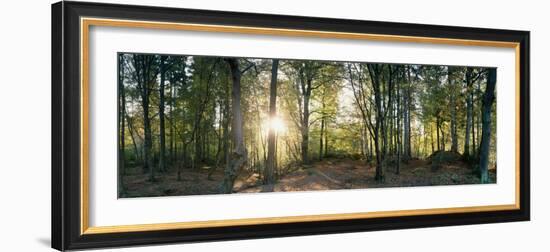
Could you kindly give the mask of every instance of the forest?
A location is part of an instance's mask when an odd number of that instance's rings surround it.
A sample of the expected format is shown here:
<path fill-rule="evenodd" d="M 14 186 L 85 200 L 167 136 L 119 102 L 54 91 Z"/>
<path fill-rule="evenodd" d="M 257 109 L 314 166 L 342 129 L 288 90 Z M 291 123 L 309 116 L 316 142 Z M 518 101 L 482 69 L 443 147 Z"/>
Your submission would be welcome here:
<path fill-rule="evenodd" d="M 496 69 L 483 67 L 324 61 L 289 59 L 273 59 L 131 53 L 118 53 L 118 198 L 187 195 L 297 191 L 496 183 Z"/>

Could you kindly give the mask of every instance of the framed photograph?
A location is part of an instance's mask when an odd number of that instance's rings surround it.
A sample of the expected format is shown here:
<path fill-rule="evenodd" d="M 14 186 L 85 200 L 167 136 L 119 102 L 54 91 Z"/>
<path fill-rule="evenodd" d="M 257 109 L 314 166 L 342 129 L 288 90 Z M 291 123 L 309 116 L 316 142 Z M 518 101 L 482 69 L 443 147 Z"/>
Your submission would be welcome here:
<path fill-rule="evenodd" d="M 529 140 L 529 31 L 520 31 L 259 14 L 64 1 L 52 5 L 52 248 L 63 250 L 162 243 L 256 238 L 518 221 L 530 220 Z"/>

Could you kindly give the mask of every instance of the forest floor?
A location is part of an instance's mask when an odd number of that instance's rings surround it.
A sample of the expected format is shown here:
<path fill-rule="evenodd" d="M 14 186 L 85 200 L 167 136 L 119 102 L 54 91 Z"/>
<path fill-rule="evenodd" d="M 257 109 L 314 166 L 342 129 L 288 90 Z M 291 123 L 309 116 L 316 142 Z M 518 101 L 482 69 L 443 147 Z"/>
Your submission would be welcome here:
<path fill-rule="evenodd" d="M 299 191 L 320 190 L 355 189 L 389 187 L 422 186 L 442 185 L 475 184 L 479 184 L 479 178 L 466 163 L 459 161 L 448 164 L 443 164 L 439 168 L 434 170 L 429 162 L 425 160 L 411 160 L 406 164 L 401 164 L 400 171 L 400 175 L 395 173 L 396 167 L 387 167 L 385 174 L 385 182 L 380 182 L 375 180 L 375 165 L 367 166 L 364 161 L 348 159 L 330 159 L 317 162 L 309 166 L 287 175 L 280 179 L 273 187 L 273 191 Z M 269 190 L 265 185 L 254 185 L 254 179 L 249 179 L 244 183 L 236 183 L 236 192 L 257 192 Z M 495 181 L 496 177 L 496 173 L 493 169 L 490 173 L 491 181 Z"/>
<path fill-rule="evenodd" d="M 375 165 L 367 165 L 365 161 L 345 158 L 341 159 L 327 159 L 315 162 L 307 166 L 303 166 L 279 179 L 275 184 L 270 186 L 262 185 L 258 173 L 243 174 L 237 178 L 234 187 L 234 192 L 241 193 L 247 193 L 271 191 L 279 192 L 292 191 L 328 190 L 345 189 L 355 189 L 389 187 L 472 184 L 479 184 L 479 178 L 468 164 L 461 161 L 454 161 L 449 163 L 441 164 L 435 169 L 429 160 L 411 160 L 407 163 L 402 163 L 399 175 L 395 173 L 395 167 L 389 165 L 386 169 L 384 182 L 375 181 Z M 128 172 L 124 177 L 125 193 L 124 197 L 140 197 L 163 196 L 190 195 L 218 194 L 223 178 L 223 172 L 221 168 L 211 171 L 209 166 L 196 170 L 182 169 L 180 175 L 181 181 L 177 181 L 177 171 L 167 172 L 158 174 L 155 182 L 148 181 L 148 174 L 143 174 L 140 167 L 136 167 Z M 494 183 L 496 179 L 496 169 L 489 169 L 490 182 Z"/>

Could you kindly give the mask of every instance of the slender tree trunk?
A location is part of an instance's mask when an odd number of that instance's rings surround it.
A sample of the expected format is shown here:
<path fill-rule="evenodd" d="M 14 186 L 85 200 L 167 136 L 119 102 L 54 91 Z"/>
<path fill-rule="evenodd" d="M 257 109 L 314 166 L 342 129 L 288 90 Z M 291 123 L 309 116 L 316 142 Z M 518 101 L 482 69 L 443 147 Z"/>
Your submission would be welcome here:
<path fill-rule="evenodd" d="M 321 119 L 321 127 L 320 132 L 319 145 L 319 160 L 322 160 L 323 158 L 323 151 L 324 147 L 323 143 L 325 124 L 325 118 Z"/>
<path fill-rule="evenodd" d="M 204 153 L 203 158 L 203 162 L 208 163 L 210 160 L 210 141 L 209 122 L 207 121 L 206 120 L 203 133 L 204 132 L 203 149 L 204 150 L 203 153 Z"/>
<path fill-rule="evenodd" d="M 380 136 L 383 142 L 385 138 L 384 125 L 383 126 L 384 117 L 382 109 L 382 97 L 380 85 L 380 76 L 381 69 L 379 69 L 379 66 L 373 67 L 375 66 L 370 64 L 366 66 L 370 69 L 369 70 L 370 75 L 374 93 L 376 112 L 376 125 L 374 131 L 374 137 L 376 157 L 376 164 L 375 181 L 384 181 L 385 174 L 384 173 L 384 167 L 382 163 L 384 162 L 384 154 L 381 150 L 380 143 Z"/>
<path fill-rule="evenodd" d="M 364 128 L 365 126 L 363 122 L 361 122 L 360 135 L 360 143 L 361 147 L 360 149 L 362 158 L 366 158 L 366 154 L 365 147 L 366 146 L 365 139 L 365 133 Z"/>
<path fill-rule="evenodd" d="M 456 91 L 455 84 L 452 79 L 453 77 L 453 72 L 451 67 L 448 67 L 448 73 L 447 75 L 448 83 L 450 90 L 450 95 L 451 129 L 451 151 L 457 153 L 458 151 L 458 142 L 457 127 L 456 96 Z"/>
<path fill-rule="evenodd" d="M 221 162 L 221 158 L 220 156 L 222 152 L 223 146 L 223 123 L 225 119 L 224 120 L 223 105 L 222 100 L 219 100 L 218 103 L 219 104 L 218 111 L 218 127 L 217 132 L 218 140 L 216 153 L 215 157 L 216 161 L 216 167 L 217 165 L 218 167 Z"/>
<path fill-rule="evenodd" d="M 474 93 L 473 89 L 471 94 L 472 98 L 472 153 L 470 157 L 474 160 L 477 160 L 477 154 L 476 135 L 476 116 L 474 108 Z"/>
<path fill-rule="evenodd" d="M 125 110 L 125 118 L 127 122 L 127 125 L 134 149 L 134 155 L 136 160 L 141 160 L 141 155 L 136 142 L 134 135 L 135 134 L 134 129 L 132 123 L 132 121 L 127 113 L 125 106 L 123 109 Z M 125 170 L 124 172 L 126 172 Z"/>
<path fill-rule="evenodd" d="M 224 179 L 222 187 L 224 193 L 232 193 L 234 182 L 238 174 L 246 164 L 248 159 L 247 151 L 244 143 L 243 132 L 243 121 L 241 109 L 241 72 L 238 60 L 233 58 L 226 58 L 225 60 L 230 67 L 232 79 L 232 126 L 233 144 L 234 146 L 230 157 L 230 161 L 224 172 Z"/>
<path fill-rule="evenodd" d="M 167 171 L 166 170 L 165 163 L 165 116 L 164 112 L 165 108 L 165 96 L 164 92 L 165 90 L 165 86 L 166 62 L 167 56 L 160 56 L 160 73 L 159 96 L 159 113 L 160 141 L 159 152 L 160 150 L 159 157 L 159 170 L 163 172 Z"/>
<path fill-rule="evenodd" d="M 441 150 L 440 133 L 440 120 L 439 116 L 437 116 L 436 121 L 436 128 L 437 144 L 437 150 L 439 151 Z"/>
<path fill-rule="evenodd" d="M 382 93 L 381 97 L 383 98 L 382 110 L 381 121 L 383 141 L 382 158 L 383 166 L 381 170 L 381 176 L 379 176 L 379 181 L 385 181 L 385 171 L 387 163 L 388 155 L 388 148 L 390 147 L 388 143 L 388 136 L 391 143 L 391 130 L 392 126 L 391 119 L 391 113 L 393 85 L 393 76 L 394 72 L 393 68 L 390 64 L 388 67 L 389 68 L 388 85 L 386 91 L 388 98 L 386 102 L 384 98 L 386 96 Z M 387 116 L 390 116 L 390 120 L 388 120 Z M 388 134 L 388 130 L 390 131 Z"/>
<path fill-rule="evenodd" d="M 470 131 L 472 128 L 472 121 L 473 105 L 471 92 L 472 86 L 471 88 L 472 82 L 471 80 L 472 76 L 472 69 L 467 67 L 465 76 L 466 82 L 466 100 L 467 98 L 466 105 L 466 123 L 465 136 L 464 151 L 463 155 L 467 161 L 468 160 L 470 159 Z"/>
<path fill-rule="evenodd" d="M 445 151 L 446 144 L 445 139 L 446 139 L 445 136 L 444 125 L 442 121 L 441 123 L 440 129 L 441 131 L 441 150 L 444 151 Z"/>
<path fill-rule="evenodd" d="M 152 148 L 152 140 L 151 125 L 149 117 L 149 108 L 148 95 L 147 97 L 147 101 L 143 102 L 144 125 L 144 158 L 146 161 L 147 167 L 149 170 L 149 179 L 150 181 L 154 181 L 154 172 L 153 157 L 151 152 Z"/>
<path fill-rule="evenodd" d="M 328 128 L 328 123 L 325 119 L 324 136 L 324 155 L 322 156 L 326 157 L 328 154 L 329 143 Z"/>
<path fill-rule="evenodd" d="M 476 125 L 476 138 L 477 144 L 476 149 L 477 147 L 477 152 L 475 152 L 476 161 L 479 161 L 481 140 L 482 131 L 481 126 L 482 126 L 483 100 L 481 89 L 481 81 L 477 80 L 476 90 L 476 94 L 478 94 L 478 100 L 479 100 L 476 113 L 473 115 L 477 114 L 477 117 L 475 125 Z"/>
<path fill-rule="evenodd" d="M 174 149 L 174 116 L 173 112 L 174 102 L 174 86 L 175 80 L 171 78 L 170 82 L 169 91 L 169 117 L 170 117 L 169 121 L 170 125 L 169 130 L 170 137 L 169 150 L 170 155 L 169 161 L 171 166 L 173 166 L 175 156 Z"/>
<path fill-rule="evenodd" d="M 230 109 L 230 104 L 229 93 L 230 93 L 228 84 L 223 84 L 224 86 L 224 111 L 223 132 L 223 151 L 224 163 L 226 167 L 229 163 L 230 159 L 229 152 L 230 144 L 229 127 L 230 117 L 229 113 L 231 108 Z"/>
<path fill-rule="evenodd" d="M 149 170 L 149 181 L 155 181 L 154 172 L 154 168 L 152 150 L 152 139 L 151 124 L 149 115 L 150 89 L 151 80 L 152 71 L 151 66 L 155 56 L 143 56 L 145 55 L 137 56 L 135 54 L 134 58 L 138 57 L 138 64 L 134 64 L 140 69 L 141 77 L 141 83 L 138 84 L 142 87 L 140 90 L 142 101 L 141 103 L 143 111 L 144 135 L 144 171 Z"/>
<path fill-rule="evenodd" d="M 268 131 L 268 147 L 266 171 L 265 170 L 264 179 L 265 179 L 264 183 L 270 185 L 274 183 L 274 172 L 277 168 L 276 167 L 276 154 L 275 150 L 276 140 L 276 134 L 275 129 L 272 124 Z M 277 79 L 278 67 L 279 61 L 275 58 L 272 63 L 271 76 L 270 90 L 269 111 L 269 116 L 270 120 L 274 120 L 277 116 L 276 102 L 277 94 Z"/>
<path fill-rule="evenodd" d="M 379 126 L 377 126 L 375 130 L 375 134 L 374 141 L 375 146 L 376 164 L 375 179 L 376 181 L 380 181 L 383 180 L 383 175 L 384 177 L 383 171 L 381 154 L 379 140 Z M 377 124 L 379 124 L 378 121 Z"/>
<path fill-rule="evenodd" d="M 382 144 L 381 149 L 382 147 L 382 156 L 383 168 L 381 169 L 385 169 L 385 164 L 388 152 L 387 153 L 388 141 L 387 126 L 387 122 L 385 122 L 385 119 L 387 118 L 381 117 L 384 118 L 381 123 L 381 130 Z"/>
<path fill-rule="evenodd" d="M 427 143 L 428 145 L 427 132 L 425 126 L 423 126 L 424 133 L 423 135 L 424 139 L 423 142 L 423 147 L 422 154 L 425 158 L 427 155 Z"/>
<path fill-rule="evenodd" d="M 374 156 L 373 149 L 373 141 L 372 137 L 368 136 L 367 135 L 367 139 L 369 143 L 369 157 L 368 159 L 369 161 L 372 160 L 373 154 Z"/>
<path fill-rule="evenodd" d="M 434 132 L 430 131 L 430 135 L 431 147 L 431 153 L 434 153 L 435 151 L 434 142 L 433 133 Z"/>
<path fill-rule="evenodd" d="M 388 109 L 390 110 L 388 111 L 390 116 L 389 119 L 388 127 L 387 127 L 389 132 L 388 135 L 389 133 L 388 139 L 389 137 L 389 143 L 388 150 L 389 148 L 389 153 L 392 154 L 394 153 L 394 131 L 393 133 L 394 122 L 393 113 L 394 113 L 392 104 L 389 104 Z"/>
<path fill-rule="evenodd" d="M 324 140 L 326 120 L 325 110 L 326 110 L 326 90 L 323 90 L 321 101 L 321 125 L 320 129 L 319 146 L 319 160 L 323 160 L 323 155 L 324 143 L 325 145 Z"/>
<path fill-rule="evenodd" d="M 301 132 L 302 138 L 301 146 L 302 152 L 302 161 L 305 165 L 309 163 L 308 155 L 309 129 L 309 115 L 310 117 L 309 107 L 310 95 L 306 93 L 303 98 L 303 115 L 302 128 Z"/>
<path fill-rule="evenodd" d="M 121 197 L 125 194 L 125 190 L 123 182 L 123 177 L 126 173 L 125 160 L 125 108 L 125 93 L 123 81 L 123 73 L 124 75 L 123 66 L 123 55 L 119 53 L 118 61 L 119 59 L 118 65 L 119 69 L 118 70 L 118 80 L 120 97 L 119 104 L 119 130 L 120 134 L 119 145 L 119 151 L 118 156 L 119 154 L 118 179 L 119 177 L 118 185 L 118 189 L 119 197 Z"/>
<path fill-rule="evenodd" d="M 396 85 L 396 96 L 397 106 L 395 116 L 396 114 L 396 145 L 397 143 L 396 151 L 397 155 L 396 168 L 396 174 L 400 174 L 401 153 L 400 132 L 401 127 L 400 126 L 400 119 L 401 115 L 400 111 L 401 107 L 401 102 L 400 85 L 398 85 L 400 84 Z"/>
<path fill-rule="evenodd" d="M 491 112 L 493 103 L 495 98 L 494 93 L 495 88 L 496 84 L 496 69 L 492 68 L 493 69 L 489 69 L 487 77 L 487 85 L 485 93 L 483 98 L 482 125 L 482 132 L 480 150 L 480 175 L 481 183 L 489 183 L 488 170 L 489 154 L 491 134 Z"/>
<path fill-rule="evenodd" d="M 403 134 L 403 144 L 404 149 L 403 158 L 404 162 L 408 162 L 411 157 L 411 134 L 410 127 L 410 115 L 411 89 L 412 82 L 411 77 L 411 68 L 409 65 L 407 68 L 407 81 L 406 90 L 404 90 L 404 96 L 403 113 L 404 117 Z"/>

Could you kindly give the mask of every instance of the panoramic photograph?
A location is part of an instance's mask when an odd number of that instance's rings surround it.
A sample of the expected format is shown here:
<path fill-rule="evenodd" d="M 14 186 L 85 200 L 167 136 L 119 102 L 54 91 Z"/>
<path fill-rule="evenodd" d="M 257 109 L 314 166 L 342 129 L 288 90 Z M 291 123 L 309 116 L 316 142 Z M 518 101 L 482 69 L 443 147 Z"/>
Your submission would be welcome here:
<path fill-rule="evenodd" d="M 297 59 L 240 58 L 236 57 L 155 54 L 120 52 L 118 58 L 118 198 L 271 192 L 282 192 L 424 186 L 479 184 L 496 183 L 496 79 L 497 69 L 473 66 L 460 66 L 328 61 Z"/>

